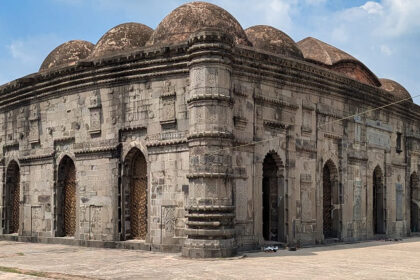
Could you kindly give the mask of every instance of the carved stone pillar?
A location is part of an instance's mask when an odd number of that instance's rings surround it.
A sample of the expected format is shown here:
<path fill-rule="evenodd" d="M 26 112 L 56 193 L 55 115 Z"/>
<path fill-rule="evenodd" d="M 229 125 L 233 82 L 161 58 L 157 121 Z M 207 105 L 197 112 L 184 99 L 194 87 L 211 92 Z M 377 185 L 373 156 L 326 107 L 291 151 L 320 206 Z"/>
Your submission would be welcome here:
<path fill-rule="evenodd" d="M 234 255 L 236 251 L 236 245 L 233 226 L 234 210 L 232 191 L 232 159 L 231 152 L 233 133 L 233 115 L 231 91 L 231 75 L 230 58 L 233 39 L 220 31 L 203 31 L 195 34 L 191 37 L 189 50 L 191 58 L 190 67 L 190 92 L 188 100 L 189 120 L 189 135 L 188 140 L 190 157 L 189 194 L 186 208 L 187 226 L 186 233 L 187 237 L 182 250 L 183 256 L 195 258 L 220 257 L 228 257 Z"/>

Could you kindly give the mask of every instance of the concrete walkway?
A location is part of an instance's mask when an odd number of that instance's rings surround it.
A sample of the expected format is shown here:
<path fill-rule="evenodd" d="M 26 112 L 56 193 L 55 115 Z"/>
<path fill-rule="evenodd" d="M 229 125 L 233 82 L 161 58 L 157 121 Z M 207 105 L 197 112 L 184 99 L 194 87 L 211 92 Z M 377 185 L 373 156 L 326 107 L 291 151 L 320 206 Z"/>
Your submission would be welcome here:
<path fill-rule="evenodd" d="M 197 260 L 185 259 L 176 254 L 166 254 L 141 251 L 110 249 L 102 249 L 43 244 L 23 243 L 0 241 L 0 280 L 7 279 L 150 279 L 329 279 L 420 279 L 420 238 L 410 238 L 399 242 L 379 241 L 301 249 L 294 252 L 282 250 L 276 253 L 247 253 L 243 256 L 228 259 L 206 260 Z"/>

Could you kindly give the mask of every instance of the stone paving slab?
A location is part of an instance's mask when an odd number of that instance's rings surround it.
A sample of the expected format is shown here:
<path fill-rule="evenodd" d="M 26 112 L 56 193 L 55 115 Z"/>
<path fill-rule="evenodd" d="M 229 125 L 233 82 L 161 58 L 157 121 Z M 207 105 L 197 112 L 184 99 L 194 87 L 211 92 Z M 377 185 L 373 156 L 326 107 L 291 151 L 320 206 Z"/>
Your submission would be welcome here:
<path fill-rule="evenodd" d="M 0 266 L 47 273 L 58 273 L 65 275 L 67 279 L 116 279 L 260 279 L 420 279 L 420 238 L 410 238 L 399 242 L 379 241 L 299 249 L 295 252 L 283 250 L 273 253 L 256 252 L 229 259 L 195 260 L 182 258 L 179 254 L 166 254 L 142 251 L 77 247 L 73 246 L 0 241 Z M 10 273 L 0 272 L 0 279 L 41 279 L 42 278 L 24 278 L 25 275 L 15 274 L 10 278 Z"/>

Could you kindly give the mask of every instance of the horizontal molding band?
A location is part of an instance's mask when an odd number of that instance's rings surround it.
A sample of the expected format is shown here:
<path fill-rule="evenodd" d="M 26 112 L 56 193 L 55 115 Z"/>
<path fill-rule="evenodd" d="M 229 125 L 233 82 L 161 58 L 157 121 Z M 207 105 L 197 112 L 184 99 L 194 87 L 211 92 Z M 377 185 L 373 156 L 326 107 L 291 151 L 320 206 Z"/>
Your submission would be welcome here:
<path fill-rule="evenodd" d="M 189 140 L 190 140 L 198 138 L 220 138 L 233 139 L 234 137 L 232 132 L 216 131 L 204 131 L 206 132 L 192 133 L 187 136 L 188 141 Z"/>
<path fill-rule="evenodd" d="M 228 212 L 232 212 L 235 210 L 235 206 L 221 205 L 191 205 L 185 207 L 185 210 L 190 211 L 199 211 L 197 212 L 204 211 L 213 211 Z"/>
<path fill-rule="evenodd" d="M 229 178 L 227 179 L 233 178 L 233 174 L 221 173 L 214 173 L 200 172 L 198 173 L 191 173 L 186 175 L 187 179 L 207 178 Z"/>

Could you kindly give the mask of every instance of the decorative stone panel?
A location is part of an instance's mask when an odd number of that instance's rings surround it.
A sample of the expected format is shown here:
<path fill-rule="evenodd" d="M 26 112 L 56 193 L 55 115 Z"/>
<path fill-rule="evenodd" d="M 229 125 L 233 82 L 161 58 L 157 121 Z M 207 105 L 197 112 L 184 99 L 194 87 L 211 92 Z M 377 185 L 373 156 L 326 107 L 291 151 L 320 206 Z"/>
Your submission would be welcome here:
<path fill-rule="evenodd" d="M 162 125 L 167 124 L 172 124 L 176 123 L 176 113 L 175 106 L 176 96 L 174 95 L 171 95 L 167 96 L 161 96 L 160 103 L 160 122 Z"/>
<path fill-rule="evenodd" d="M 310 134 L 312 131 L 312 111 L 306 109 L 302 109 L 302 134 L 306 134 L 304 133 Z"/>
<path fill-rule="evenodd" d="M 367 140 L 368 144 L 374 145 L 383 148 L 389 149 L 391 145 L 391 141 L 389 133 L 373 128 L 367 128 Z"/>
<path fill-rule="evenodd" d="M 162 211 L 161 209 L 162 217 L 162 229 L 164 232 L 165 237 L 170 237 L 174 236 L 176 218 L 175 213 L 175 206 L 171 205 L 162 205 Z"/>
<path fill-rule="evenodd" d="M 301 193 L 300 197 L 301 201 L 301 218 L 303 222 L 311 222 L 314 220 L 315 216 L 315 190 L 312 185 L 312 178 L 311 174 L 301 174 L 300 177 L 300 189 Z"/>
<path fill-rule="evenodd" d="M 399 221 L 403 220 L 404 218 L 404 211 L 403 206 L 404 196 L 403 185 L 398 183 L 396 185 L 396 220 Z"/>
<path fill-rule="evenodd" d="M 101 116 L 102 108 L 99 93 L 97 93 L 89 98 L 89 106 L 88 106 L 90 113 L 90 122 L 89 133 L 92 134 L 97 134 L 101 132 Z"/>
<path fill-rule="evenodd" d="M 29 143 L 38 143 L 40 139 L 39 130 L 39 123 L 40 119 L 39 112 L 39 104 L 35 104 L 30 106 L 29 119 Z"/>
<path fill-rule="evenodd" d="M 362 218 L 362 181 L 358 180 L 355 180 L 353 184 L 354 186 L 354 194 L 353 201 L 354 199 L 353 206 L 353 220 L 358 221 L 360 221 Z"/>

